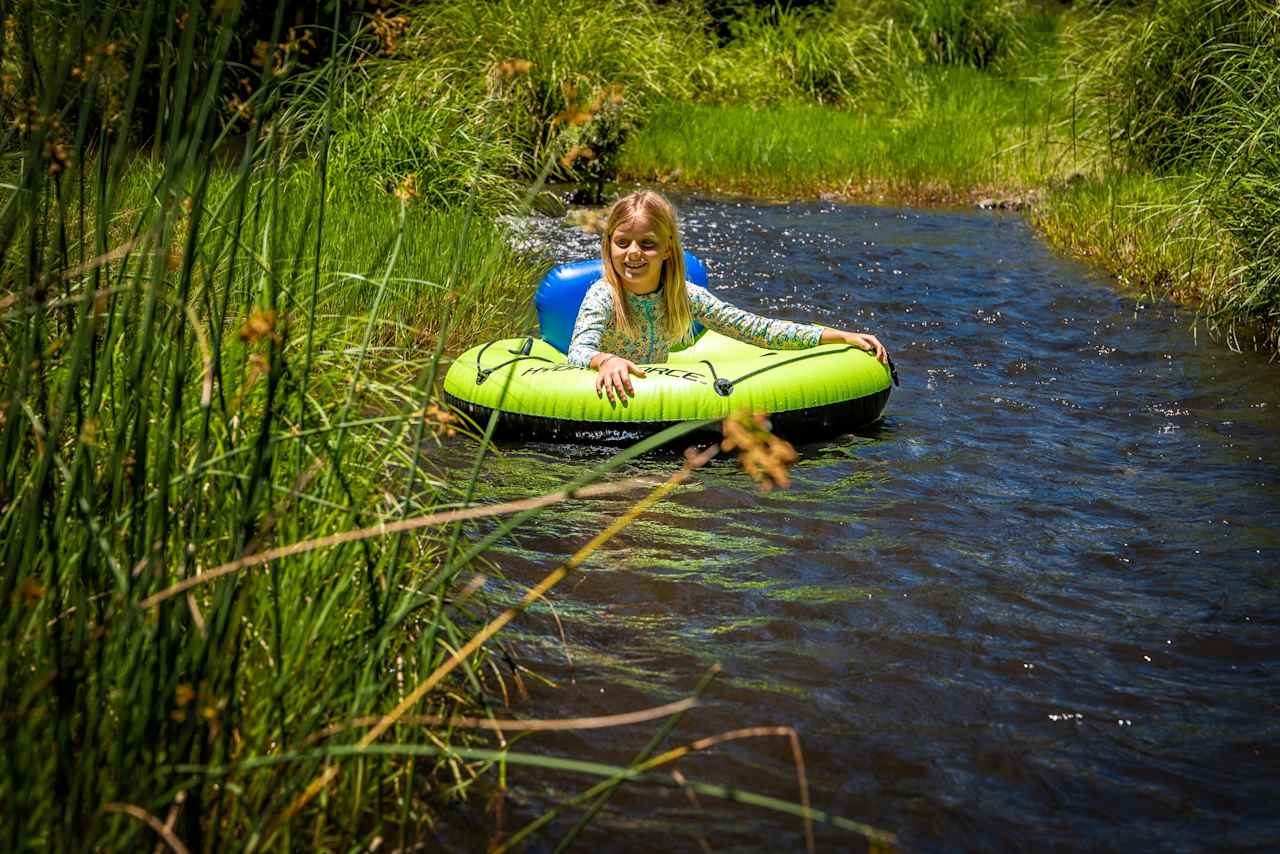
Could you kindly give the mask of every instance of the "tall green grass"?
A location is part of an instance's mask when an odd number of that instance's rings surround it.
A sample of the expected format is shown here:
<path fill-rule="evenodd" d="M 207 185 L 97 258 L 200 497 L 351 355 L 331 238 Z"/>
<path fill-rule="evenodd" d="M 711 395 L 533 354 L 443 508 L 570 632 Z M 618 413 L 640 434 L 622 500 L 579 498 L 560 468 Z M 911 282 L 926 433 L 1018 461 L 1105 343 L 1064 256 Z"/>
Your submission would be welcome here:
<path fill-rule="evenodd" d="M 764 106 L 667 104 L 657 110 L 625 147 L 620 164 L 625 175 L 642 180 L 678 179 L 702 187 L 796 195 L 830 192 L 853 198 L 885 198 L 953 202 L 972 199 L 977 194 L 1023 193 L 1078 167 L 1070 136 L 1069 98 L 1043 86 L 996 78 L 971 69 L 953 68 L 921 73 L 920 87 L 880 103 L 862 103 L 842 109 L 792 102 Z"/>
<path fill-rule="evenodd" d="M 1142 171 L 1079 180 L 1052 190 L 1042 204 L 1032 210 L 1031 220 L 1052 243 L 1113 273 L 1125 287 L 1146 292 L 1152 298 L 1169 297 L 1192 302 L 1219 283 L 1203 278 L 1226 275 L 1225 266 L 1205 263 L 1206 246 L 1223 235 L 1203 209 L 1187 208 L 1185 201 L 1192 185 L 1187 179 L 1159 178 Z"/>
<path fill-rule="evenodd" d="M 193 8 L 183 30 L 164 36 L 167 4 L 148 2 L 91 15 L 19 59 L 21 95 L 34 103 L 28 128 L 11 140 L 0 228 L 5 298 L 0 306 L 0 353 L 5 379 L 0 415 L 0 540 L 3 544 L 0 691 L 5 715 L 0 783 L 6 850 L 150 847 L 149 814 L 192 849 L 236 847 L 267 839 L 287 803 L 328 760 L 321 754 L 283 772 L 244 771 L 214 778 L 200 770 L 300 749 L 333 723 L 387 710 L 461 643 L 471 606 L 451 602 L 455 583 L 475 560 L 440 536 L 401 536 L 340 545 L 212 582 L 155 606 L 142 604 L 157 592 L 241 555 L 451 505 L 466 488 L 443 480 L 428 462 L 443 422 L 428 417 L 440 335 L 505 332 L 539 262 L 519 256 L 471 210 L 429 213 L 417 201 L 378 194 L 359 203 L 331 198 L 324 159 L 299 169 L 282 160 L 288 128 L 259 121 L 231 148 L 222 134 L 222 60 L 235 28 L 235 4 L 205 19 Z M 448 749 L 432 759 L 353 758 L 321 802 L 282 826 L 279 842 L 309 847 L 366 839 L 390 825 L 409 835 L 431 818 L 438 793 L 472 778 Z M 174 106 L 158 129 L 163 143 L 137 159 L 126 136 L 92 124 L 92 93 L 69 88 L 73 58 L 112 28 L 108 17 L 137 13 L 137 40 L 119 48 L 141 70 L 153 39 L 171 38 L 172 72 L 156 99 Z M 448 714 L 461 705 L 487 710 L 503 676 L 481 656 L 419 709 Z M 282 81 L 263 73 L 257 103 L 263 120 Z M 195 30 L 214 34 L 219 51 L 198 53 Z M 136 103 L 144 79 L 134 75 L 124 103 Z"/>
<path fill-rule="evenodd" d="M 1005 57 L 1023 47 L 1024 29 L 1028 13 L 1028 4 L 1022 0 L 890 0 L 880 5 L 883 12 L 902 20 L 930 62 L 947 65 L 962 65 L 980 69 L 996 65 Z"/>
<path fill-rule="evenodd" d="M 472 177 L 485 182 L 498 176 L 531 178 L 548 165 L 554 178 L 597 180 L 611 176 L 618 143 L 655 96 L 678 97 L 691 94 L 691 68 L 709 44 L 696 16 L 683 6 L 646 2 L 567 0 L 500 0 L 483 3 L 448 0 L 405 8 L 407 28 L 395 56 L 362 63 L 362 82 L 352 88 L 339 113 L 337 140 L 347 185 L 394 182 L 412 171 L 446 197 L 467 183 L 447 177 L 483 167 Z"/>
<path fill-rule="evenodd" d="M 749 9 L 727 23 L 728 39 L 725 45 L 697 56 L 692 71 L 696 100 L 701 103 L 760 104 L 802 100 L 834 104 L 883 90 L 923 59 L 907 29 L 891 16 L 874 16 L 863 10 L 851 16 L 842 16 L 817 9 L 776 6 L 766 9 Z"/>
<path fill-rule="evenodd" d="M 0 785 L 5 803 L 4 844 L 7 849 L 150 846 L 153 831 L 112 804 L 174 819 L 173 832 L 191 848 L 237 846 L 259 833 L 304 782 L 295 775 L 246 773 L 218 783 L 183 769 L 278 752 L 348 715 L 383 711 L 396 700 L 399 679 L 417 679 L 438 664 L 460 614 L 448 610 L 435 633 L 419 618 L 392 632 L 393 618 L 413 600 L 440 611 L 449 574 L 422 575 L 442 562 L 441 546 L 428 537 L 407 540 L 398 564 L 388 543 L 342 547 L 214 584 L 152 609 L 138 606 L 144 596 L 240 554 L 457 500 L 455 491 L 428 473 L 410 450 L 427 396 L 410 374 L 429 370 L 428 359 L 386 360 L 351 323 L 326 322 L 311 299 L 327 282 L 310 269 L 320 217 L 317 201 L 295 207 L 280 179 L 254 179 L 254 166 L 272 166 L 269 137 L 253 141 L 230 194 L 216 194 L 200 165 L 206 134 L 182 135 L 188 154 L 167 159 L 144 208 L 128 212 L 133 249 L 114 254 L 115 177 L 85 146 L 74 150 L 73 167 L 51 181 L 41 161 L 8 196 L 5 224 L 23 239 L 5 258 L 9 278 L 2 339 L 5 381 L 0 529 L 5 547 L 3 638 L 4 762 Z M 424 795 L 430 778 L 453 779 L 450 757 L 419 762 L 416 774 L 378 759 L 360 760 L 332 791 L 328 807 L 308 813 L 301 845 L 360 838 L 386 818 L 401 819 L 389 797 L 394 785 Z M 475 669 L 451 693 L 483 707 L 495 677 Z M 410 272 L 385 248 L 386 268 L 358 268 L 373 284 Z M 83 181 L 89 189 L 84 223 L 68 207 L 70 185 Z M 364 239 L 384 245 L 398 236 L 367 230 Z M 405 812 L 414 823 L 426 817 L 421 805 Z M 447 712 L 457 699 L 432 704 Z"/>
<path fill-rule="evenodd" d="M 1098 149 L 1117 170 L 1139 169 L 1175 178 L 1182 195 L 1174 202 L 1160 194 L 1145 202 L 1135 202 L 1135 211 L 1149 219 L 1174 210 L 1173 230 L 1154 249 L 1162 253 L 1165 241 L 1194 246 L 1200 288 L 1195 290 L 1203 314 L 1212 325 L 1229 330 L 1238 323 L 1259 326 L 1270 350 L 1280 346 L 1280 8 L 1262 0 L 1151 0 L 1130 12 L 1107 10 L 1073 30 L 1075 69 Z"/>
<path fill-rule="evenodd" d="M 445 351 L 476 338 L 518 331 L 542 259 L 514 251 L 491 219 L 502 207 L 483 182 L 511 181 L 486 160 L 496 97 L 467 118 L 480 128 L 446 156 L 474 170 L 461 177 L 335 189 L 333 179 L 354 167 L 339 146 L 348 47 L 334 40 L 329 60 L 308 71 L 261 67 L 245 114 L 226 94 L 246 90 L 226 58 L 238 32 L 237 3 L 205 8 L 141 0 L 96 6 L 22 4 L 14 13 L 27 42 L 7 41 L 3 64 L 17 75 L 7 109 L 23 111 L 0 152 L 6 179 L 0 199 L 0 552 L 0 845 L 6 850 L 143 849 L 161 840 L 188 850 L 405 847 L 419 843 L 448 807 L 488 770 L 519 762 L 606 778 L 581 803 L 641 775 L 638 770 L 476 746 L 449 722 L 458 711 L 492 718 L 506 695 L 507 672 L 483 651 L 458 659 L 484 617 L 484 550 L 546 505 L 535 501 L 482 534 L 442 523 L 388 533 L 388 525 L 469 502 L 486 448 L 482 442 L 468 478 L 449 477 L 433 460 L 461 453 L 434 395 Z M 110 38 L 128 73 L 114 119 L 102 112 L 98 79 L 79 62 Z M 668 431 L 579 476 L 565 488 L 577 488 L 696 424 Z M 773 809 L 806 813 L 797 806 L 695 781 L 693 790 Z M 277 4 L 271 43 L 284 39 L 284 2 Z M 145 79 L 154 51 L 163 56 L 160 80 Z M 334 4 L 328 26 L 341 33 L 344 5 Z M 143 101 L 163 106 L 154 115 L 132 112 Z"/>

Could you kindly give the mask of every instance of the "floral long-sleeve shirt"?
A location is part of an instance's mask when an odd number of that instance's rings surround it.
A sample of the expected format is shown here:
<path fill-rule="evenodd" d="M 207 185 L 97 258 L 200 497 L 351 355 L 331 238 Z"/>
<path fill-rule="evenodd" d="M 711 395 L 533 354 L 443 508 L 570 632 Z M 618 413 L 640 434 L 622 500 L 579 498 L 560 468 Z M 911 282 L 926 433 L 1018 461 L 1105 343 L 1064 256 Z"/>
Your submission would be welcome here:
<path fill-rule="evenodd" d="M 661 290 L 645 295 L 625 294 L 636 321 L 638 336 L 623 336 L 614 321 L 615 311 L 610 286 L 601 278 L 589 288 L 579 310 L 568 353 L 568 364 L 586 368 L 597 353 L 608 352 L 642 364 L 666 362 L 670 347 L 663 333 L 662 319 L 664 314 Z M 772 349 L 803 349 L 815 346 L 820 342 L 822 328 L 815 325 L 768 318 L 739 309 L 715 297 L 704 287 L 686 283 L 693 319 L 706 327 L 729 337 Z"/>

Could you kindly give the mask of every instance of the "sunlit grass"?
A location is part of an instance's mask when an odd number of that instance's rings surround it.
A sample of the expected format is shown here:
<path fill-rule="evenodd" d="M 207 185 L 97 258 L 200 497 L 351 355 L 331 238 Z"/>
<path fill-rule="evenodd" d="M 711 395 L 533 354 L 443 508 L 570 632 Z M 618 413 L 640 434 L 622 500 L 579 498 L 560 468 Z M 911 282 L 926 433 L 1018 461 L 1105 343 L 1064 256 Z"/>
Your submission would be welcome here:
<path fill-rule="evenodd" d="M 1205 211 L 1184 204 L 1189 187 L 1187 180 L 1161 179 L 1138 172 L 1080 181 L 1054 191 L 1032 214 L 1032 219 L 1053 245 L 1094 263 L 1116 276 L 1127 286 L 1146 291 L 1151 296 L 1170 294 L 1184 300 L 1195 300 L 1213 283 L 1200 277 L 1225 275 L 1226 270 L 1207 263 L 1220 250 L 1211 245 L 1214 237 L 1212 223 Z"/>
<path fill-rule="evenodd" d="M 792 196 L 832 192 L 846 198 L 968 202 L 978 195 L 1021 193 L 1072 173 L 1083 160 L 1083 151 L 1072 145 L 1068 99 L 1046 86 L 1001 79 L 967 69 L 949 69 L 921 75 L 917 91 L 897 91 L 895 100 L 882 106 L 874 103 L 838 108 L 796 102 L 765 106 L 666 104 L 630 140 L 621 159 L 625 176 L 642 180 L 674 180 L 710 189 L 749 190 Z"/>
<path fill-rule="evenodd" d="M 1194 293 L 1210 325 L 1241 336 L 1261 329 L 1261 346 L 1280 351 L 1280 84 L 1280 8 L 1264 0 L 1161 0 L 1132 15 L 1106 11 L 1067 31 L 1071 58 L 1097 147 L 1123 173 L 1134 169 L 1165 177 L 1184 191 L 1174 200 L 1159 191 L 1138 204 L 1145 218 L 1169 211 L 1171 230 L 1161 242 L 1145 243 L 1139 253 L 1158 257 L 1168 243 L 1194 247 Z M 1174 277 L 1174 291 L 1185 290 L 1183 278 Z M 1206 240 L 1203 222 L 1213 223 Z"/>
<path fill-rule="evenodd" d="M 527 330 L 529 297 L 545 260 L 513 249 L 496 216 L 511 212 L 516 176 L 492 171 L 499 98 L 472 105 L 441 172 L 426 169 L 451 140 L 430 139 L 404 173 L 334 187 L 371 163 L 335 142 L 341 88 L 353 86 L 344 47 L 299 79 L 267 62 L 254 76 L 252 120 L 233 128 L 220 74 L 236 34 L 236 3 L 197 7 L 175 22 L 164 3 L 148 0 L 78 16 L 72 5 L 25 4 L 17 27 L 39 39 L 39 58 L 15 39 L 3 59 L 19 95 L 3 105 L 17 114 L 5 140 L 0 208 L 0 369 L 4 377 L 0 414 L 0 701 L 0 839 L 5 850 L 147 849 L 160 837 L 176 850 L 363 848 L 415 844 L 482 775 L 506 760 L 572 770 L 584 762 L 498 750 L 481 755 L 449 721 L 460 711 L 486 719 L 508 700 L 508 676 L 480 642 L 488 548 L 563 495 L 521 504 L 481 530 L 435 513 L 471 503 L 486 447 L 467 444 L 434 398 L 444 359 L 455 346 Z M 112 128 L 103 125 L 95 90 L 71 83 L 86 76 L 85 43 L 93 57 L 123 56 L 131 69 Z M 575 490 L 680 431 L 676 429 L 592 467 L 579 467 L 567 487 Z M 140 119 L 127 112 L 141 94 L 152 105 L 176 105 Z M 127 135 L 144 124 L 156 138 L 141 151 Z M 300 97 L 298 87 L 322 84 L 334 97 Z M 400 721 L 409 711 L 441 722 L 426 727 Z M 633 775 L 609 768 L 610 788 Z M 271 44 L 285 37 L 277 17 Z"/>

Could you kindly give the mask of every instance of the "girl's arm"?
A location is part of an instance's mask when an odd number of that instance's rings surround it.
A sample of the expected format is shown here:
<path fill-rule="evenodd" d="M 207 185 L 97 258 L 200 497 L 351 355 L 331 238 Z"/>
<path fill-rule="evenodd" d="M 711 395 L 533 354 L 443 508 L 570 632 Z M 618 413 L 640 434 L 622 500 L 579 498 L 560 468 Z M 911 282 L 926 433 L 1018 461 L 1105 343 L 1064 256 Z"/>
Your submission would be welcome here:
<path fill-rule="evenodd" d="M 772 349 L 803 349 L 823 343 L 845 343 L 874 354 L 878 361 L 887 365 L 888 359 L 886 350 L 874 335 L 820 327 L 815 325 L 767 318 L 737 308 L 719 299 L 702 287 L 689 284 L 688 289 L 694 317 L 709 328 L 733 338 Z"/>
<path fill-rule="evenodd" d="M 745 311 L 721 300 L 702 287 L 691 284 L 687 286 L 693 317 L 707 327 L 729 337 L 769 349 L 803 349 L 815 346 L 820 343 L 823 329 L 815 325 L 768 318 Z"/>
<path fill-rule="evenodd" d="M 605 331 L 614 320 L 613 298 L 606 283 L 597 282 L 588 291 L 579 310 L 566 361 L 573 366 L 598 370 L 595 386 L 598 395 L 605 393 L 611 403 L 635 394 L 630 379 L 632 375 L 643 377 L 645 372 L 628 359 L 600 350 L 600 344 Z"/>
<path fill-rule="evenodd" d="M 613 321 L 614 307 L 608 285 L 601 280 L 593 284 L 584 296 L 575 323 L 567 356 L 568 363 L 577 367 L 594 367 L 590 362 L 600 351 L 600 344 L 605 331 Z"/>

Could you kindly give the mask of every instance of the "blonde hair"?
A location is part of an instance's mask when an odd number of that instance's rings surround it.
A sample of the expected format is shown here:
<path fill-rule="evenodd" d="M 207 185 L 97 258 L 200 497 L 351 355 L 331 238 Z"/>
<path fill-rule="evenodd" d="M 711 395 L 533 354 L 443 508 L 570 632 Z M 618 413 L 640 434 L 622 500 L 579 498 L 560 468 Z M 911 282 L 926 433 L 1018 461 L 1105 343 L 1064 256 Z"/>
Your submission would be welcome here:
<path fill-rule="evenodd" d="M 663 296 L 663 333 L 669 345 L 685 341 L 692 331 L 692 312 L 685 284 L 685 265 L 675 210 L 669 201 L 660 194 L 649 190 L 641 190 L 618 199 L 609 210 L 601 248 L 605 280 L 611 287 L 615 311 L 615 320 L 620 332 L 628 336 L 636 335 L 635 317 L 629 306 L 621 280 L 612 263 L 610 247 L 616 229 L 641 217 L 647 218 L 651 226 L 668 241 L 669 257 L 663 260 L 660 279 Z"/>

